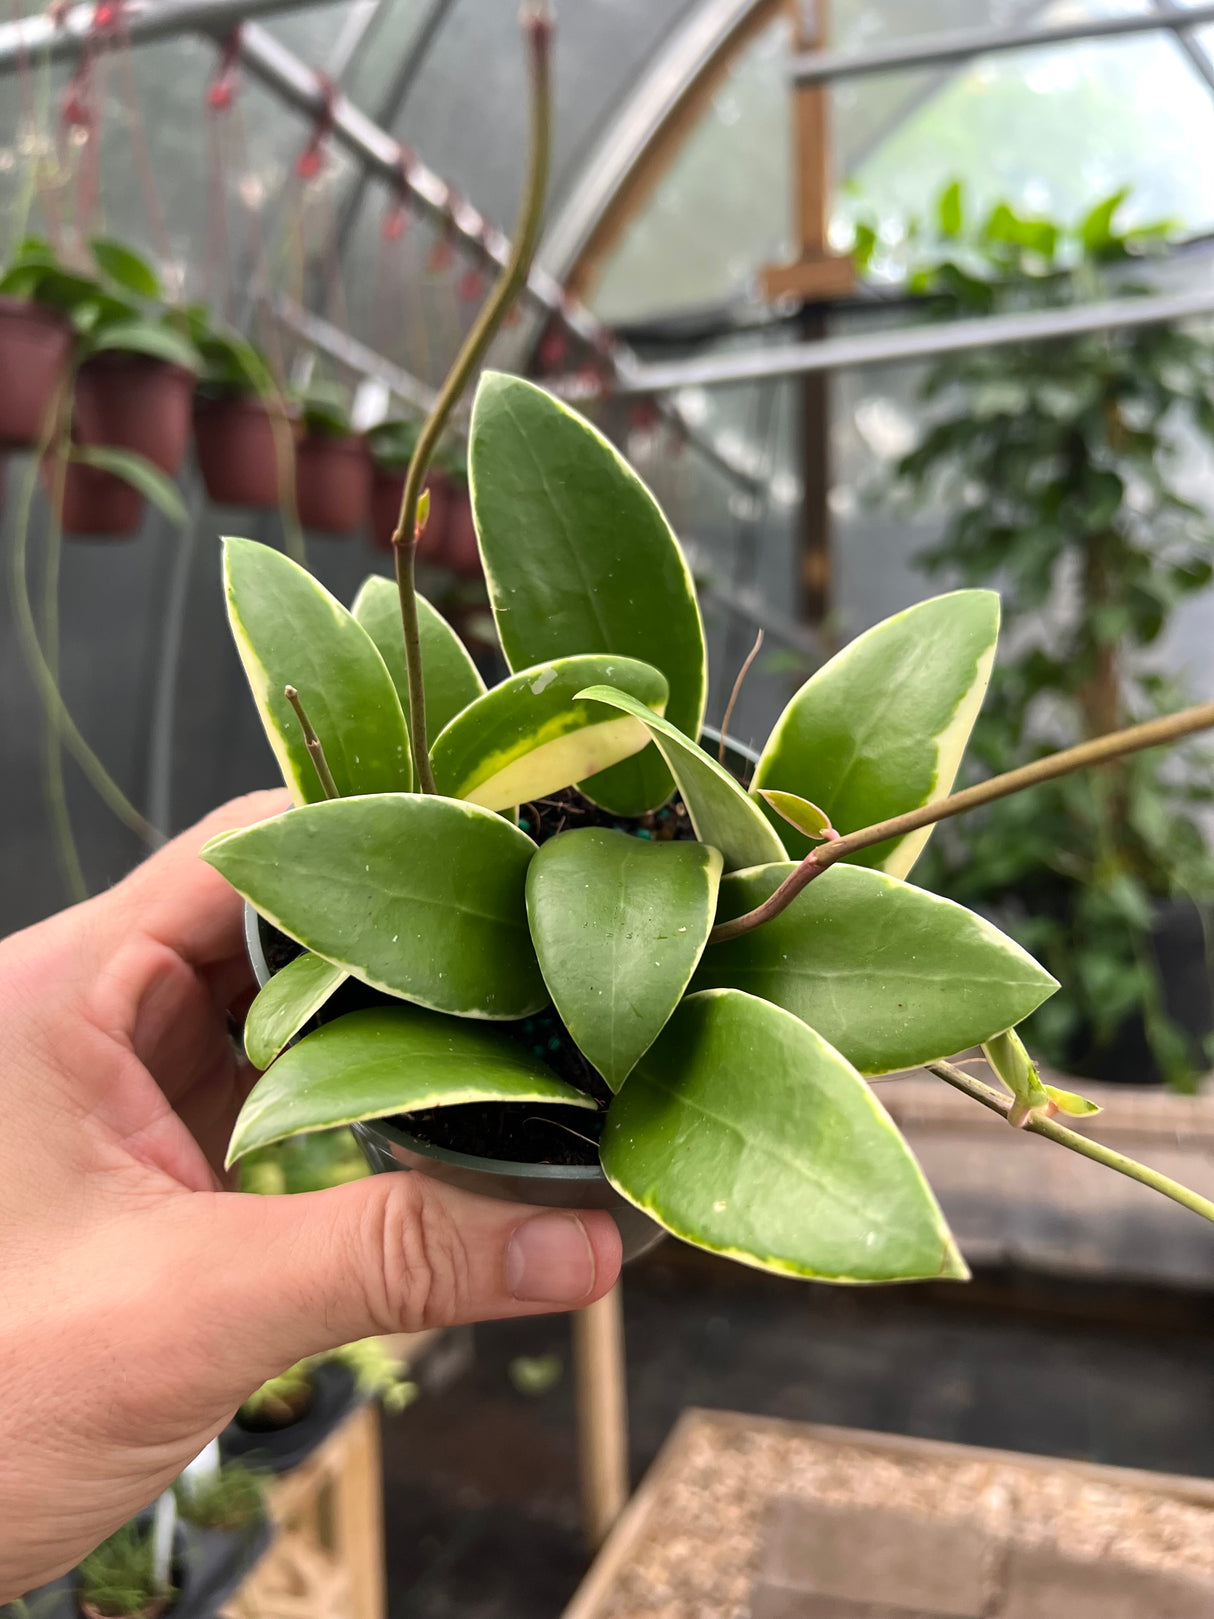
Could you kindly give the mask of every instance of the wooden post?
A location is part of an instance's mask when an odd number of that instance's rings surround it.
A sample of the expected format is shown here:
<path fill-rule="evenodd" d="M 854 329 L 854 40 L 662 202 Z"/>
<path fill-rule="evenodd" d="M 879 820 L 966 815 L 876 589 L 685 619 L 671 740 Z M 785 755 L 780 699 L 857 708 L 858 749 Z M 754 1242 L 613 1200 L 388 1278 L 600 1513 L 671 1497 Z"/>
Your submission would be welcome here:
<path fill-rule="evenodd" d="M 621 1512 L 629 1494 L 628 1439 L 624 1345 L 620 1283 L 593 1305 L 572 1314 L 572 1325 L 583 1527 L 589 1549 L 597 1550 Z"/>
<path fill-rule="evenodd" d="M 807 306 L 849 294 L 855 279 L 850 258 L 833 256 L 829 249 L 829 88 L 821 85 L 797 85 L 794 90 L 793 115 L 794 161 L 794 212 L 800 255 L 793 264 L 767 267 L 761 281 L 767 299 L 794 297 Z M 803 491 L 799 580 L 804 618 L 811 624 L 820 627 L 830 611 L 832 576 L 830 538 L 830 383 L 827 373 L 809 373 L 800 382 L 801 467 Z M 820 48 L 827 42 L 829 0 L 790 0 L 793 18 L 793 48 L 798 51 Z M 826 322 L 820 308 L 803 308 L 799 322 L 801 339 L 812 342 L 826 335 Z"/>

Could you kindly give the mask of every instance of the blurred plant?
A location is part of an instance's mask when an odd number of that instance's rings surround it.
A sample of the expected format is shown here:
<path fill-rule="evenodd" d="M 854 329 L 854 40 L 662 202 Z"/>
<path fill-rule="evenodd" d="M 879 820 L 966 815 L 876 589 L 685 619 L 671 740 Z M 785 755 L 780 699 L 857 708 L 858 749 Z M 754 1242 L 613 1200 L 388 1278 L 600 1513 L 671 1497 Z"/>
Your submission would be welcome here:
<path fill-rule="evenodd" d="M 1211 583 L 1214 536 L 1210 515 L 1180 491 L 1177 465 L 1186 440 L 1214 441 L 1214 346 L 1207 336 L 1162 325 L 1000 347 L 945 357 L 930 368 L 920 392 L 933 417 L 918 444 L 896 467 L 901 488 L 919 503 L 936 500 L 950 513 L 942 538 L 922 560 L 964 582 L 1000 584 L 1011 650 L 998 667 L 970 745 L 971 775 L 999 773 L 1062 746 L 1168 711 L 1184 697 L 1142 654 L 1159 639 L 1177 605 Z M 1043 786 L 1029 798 L 1010 797 L 941 830 L 919 879 L 962 903 L 990 911 L 1059 978 L 1063 989 L 1032 1016 L 1028 1032 L 1044 1056 L 1058 1064 L 1093 1070 L 1138 1018 L 1161 1074 L 1180 1088 L 1191 1086 L 1201 1055 L 1166 1014 L 1152 942 L 1161 900 L 1214 894 L 1214 868 L 1199 818 L 1214 797 L 1209 756 L 1193 745 L 1167 754 L 1145 753 Z M 920 260 L 908 283 L 955 317 L 1051 307 L 1147 291 L 1131 270 L 1170 231 L 1166 223 L 1122 228 L 1118 221 L 1126 193 L 1108 195 L 1074 226 L 1021 216 L 1001 202 L 983 220 L 969 219 L 956 181 L 939 198 L 932 251 L 922 224 L 906 234 Z"/>
<path fill-rule="evenodd" d="M 240 1185 L 241 1191 L 264 1194 L 297 1193 L 319 1190 L 362 1178 L 370 1172 L 351 1132 L 346 1127 L 333 1130 L 302 1134 L 249 1154 L 241 1163 Z"/>
<path fill-rule="evenodd" d="M 172 1593 L 160 1587 L 155 1577 L 152 1531 L 130 1522 L 117 1531 L 86 1557 L 80 1565 L 80 1588 L 82 1604 L 105 1619 L 114 1619 L 158 1611 Z"/>
<path fill-rule="evenodd" d="M 381 1338 L 369 1337 L 340 1347 L 321 1358 L 330 1360 L 347 1367 L 354 1377 L 357 1390 L 365 1399 L 378 1399 L 388 1413 L 397 1413 L 407 1408 L 419 1394 L 419 1388 L 407 1377 L 405 1364 L 398 1355 L 394 1355 Z"/>
<path fill-rule="evenodd" d="M 351 397 L 348 389 L 341 384 L 326 380 L 318 380 L 311 383 L 300 393 L 298 402 L 306 432 L 310 434 L 334 437 L 345 437 L 351 433 Z"/>
<path fill-rule="evenodd" d="M 536 1356 L 519 1356 L 512 1359 L 507 1367 L 509 1380 L 517 1392 L 528 1397 L 538 1397 L 550 1391 L 560 1380 L 563 1370 L 563 1360 L 559 1353 L 549 1352 Z"/>
<path fill-rule="evenodd" d="M 236 1462 L 229 1462 L 210 1475 L 187 1483 L 179 1478 L 175 1487 L 179 1515 L 184 1521 L 202 1529 L 239 1530 L 256 1521 L 262 1514 L 268 1475 Z"/>
<path fill-rule="evenodd" d="M 255 1431 L 272 1430 L 285 1427 L 305 1416 L 310 1409 L 314 1398 L 311 1361 L 301 1361 L 265 1382 L 244 1401 L 237 1412 L 236 1419 L 239 1424 Z"/>

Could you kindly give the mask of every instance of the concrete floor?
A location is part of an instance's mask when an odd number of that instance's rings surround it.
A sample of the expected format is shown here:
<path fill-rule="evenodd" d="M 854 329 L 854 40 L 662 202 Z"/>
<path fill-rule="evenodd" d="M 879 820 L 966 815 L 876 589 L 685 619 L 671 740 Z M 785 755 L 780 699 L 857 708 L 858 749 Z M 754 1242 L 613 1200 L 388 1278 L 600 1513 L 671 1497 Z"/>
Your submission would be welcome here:
<path fill-rule="evenodd" d="M 684 1406 L 700 1405 L 1214 1477 L 1214 1301 L 1203 1295 L 1135 1293 L 1004 1276 L 980 1278 L 968 1288 L 832 1289 L 765 1277 L 668 1243 L 628 1271 L 625 1287 L 633 1478 L 638 1481 Z M 390 1619 L 556 1619 L 587 1566 L 578 1531 L 567 1322 L 555 1318 L 477 1328 L 475 1363 L 444 1390 L 384 1425 Z M 552 1387 L 538 1396 L 521 1393 L 510 1376 L 513 1361 L 559 1355 L 563 1369 Z"/>

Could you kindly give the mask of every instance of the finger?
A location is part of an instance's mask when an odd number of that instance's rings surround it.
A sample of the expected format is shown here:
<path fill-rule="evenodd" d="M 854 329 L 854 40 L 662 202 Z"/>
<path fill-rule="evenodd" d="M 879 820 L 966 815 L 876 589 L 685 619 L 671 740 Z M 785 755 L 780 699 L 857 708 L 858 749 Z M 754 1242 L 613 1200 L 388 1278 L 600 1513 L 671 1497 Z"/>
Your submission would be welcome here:
<path fill-rule="evenodd" d="M 224 832 L 250 825 L 288 810 L 291 800 L 284 788 L 251 793 L 223 805 L 149 857 L 119 884 L 95 901 L 109 930 L 125 935 L 137 930 L 167 947 L 193 967 L 203 969 L 238 959 L 243 951 L 241 898 L 222 876 L 198 857 L 203 844 Z"/>
<path fill-rule="evenodd" d="M 225 1368 L 236 1398 L 277 1370 L 305 1356 L 366 1336 L 583 1307 L 606 1293 L 618 1277 L 621 1257 L 620 1235 L 608 1212 L 532 1208 L 472 1195 L 417 1173 L 379 1175 L 332 1190 L 283 1198 L 226 1194 L 190 1199 L 201 1215 L 194 1237 L 206 1250 L 196 1270 L 192 1309 L 213 1341 L 210 1353 Z"/>

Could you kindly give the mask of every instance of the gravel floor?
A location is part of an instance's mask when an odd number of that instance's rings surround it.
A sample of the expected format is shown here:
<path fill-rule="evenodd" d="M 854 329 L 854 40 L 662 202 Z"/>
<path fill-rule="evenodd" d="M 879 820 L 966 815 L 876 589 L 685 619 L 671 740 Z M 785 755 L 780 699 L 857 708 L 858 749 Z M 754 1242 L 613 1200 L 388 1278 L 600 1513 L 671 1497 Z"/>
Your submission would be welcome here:
<path fill-rule="evenodd" d="M 667 1244 L 629 1271 L 625 1285 L 633 1476 L 638 1480 L 684 1406 L 699 1405 L 1214 1477 L 1214 1368 L 1209 1353 L 1214 1301 L 1197 1295 L 1127 1293 L 1002 1276 L 980 1279 L 969 1288 L 831 1289 L 772 1279 Z M 477 1329 L 475 1364 L 445 1390 L 384 1424 L 390 1619 L 556 1619 L 587 1565 L 578 1534 L 567 1322 L 558 1318 Z M 518 1387 L 555 1376 L 542 1394 Z"/>

